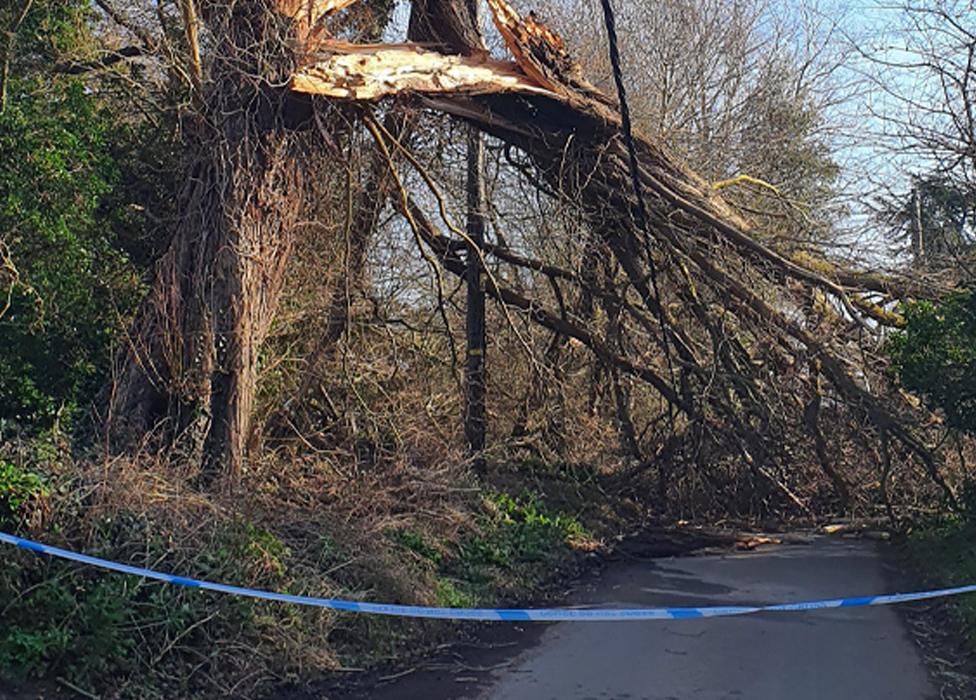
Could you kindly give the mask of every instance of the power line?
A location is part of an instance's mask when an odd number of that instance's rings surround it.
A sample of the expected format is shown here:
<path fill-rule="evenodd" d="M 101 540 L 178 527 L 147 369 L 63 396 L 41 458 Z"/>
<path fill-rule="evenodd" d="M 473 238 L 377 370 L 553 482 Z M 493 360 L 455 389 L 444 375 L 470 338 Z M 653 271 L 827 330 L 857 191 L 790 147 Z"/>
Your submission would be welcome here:
<path fill-rule="evenodd" d="M 672 385 L 675 380 L 662 298 L 659 288 L 656 267 L 652 252 L 650 227 L 639 172 L 639 163 L 632 131 L 632 125 L 623 77 L 617 38 L 615 16 L 610 0 L 601 0 L 604 16 L 609 48 L 609 54 L 618 96 L 624 141 L 628 152 L 630 174 L 636 202 L 636 215 L 638 227 L 644 232 L 644 245 L 649 267 L 650 277 L 653 293 L 657 301 L 657 314 L 662 336 L 662 345 Z M 674 430 L 673 406 L 667 401 L 669 419 L 672 431 Z"/>

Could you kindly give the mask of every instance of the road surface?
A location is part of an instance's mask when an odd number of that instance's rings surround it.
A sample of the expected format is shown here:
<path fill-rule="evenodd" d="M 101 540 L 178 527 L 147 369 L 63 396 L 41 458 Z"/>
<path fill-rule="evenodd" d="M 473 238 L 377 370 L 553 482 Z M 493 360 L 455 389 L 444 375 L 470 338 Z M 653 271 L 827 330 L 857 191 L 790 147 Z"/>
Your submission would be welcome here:
<path fill-rule="evenodd" d="M 637 622 L 563 623 L 525 630 L 526 640 L 508 650 L 509 658 L 480 665 L 468 658 L 459 665 L 417 671 L 368 693 L 378 700 L 606 700 L 927 700 L 940 697 L 896 609 L 886 607 L 756 615 L 722 619 Z M 589 580 L 570 598 L 570 604 L 628 607 L 746 605 L 885 593 L 893 591 L 878 546 L 871 541 L 819 538 L 806 545 L 774 546 L 750 553 L 614 564 Z"/>

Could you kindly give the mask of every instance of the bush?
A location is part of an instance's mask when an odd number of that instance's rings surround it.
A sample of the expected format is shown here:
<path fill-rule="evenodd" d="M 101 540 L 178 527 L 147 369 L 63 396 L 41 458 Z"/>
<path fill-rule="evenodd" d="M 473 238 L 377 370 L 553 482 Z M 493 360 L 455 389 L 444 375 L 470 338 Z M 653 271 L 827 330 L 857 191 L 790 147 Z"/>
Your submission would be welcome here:
<path fill-rule="evenodd" d="M 22 469 L 10 462 L 0 460 L 0 528 L 14 530 L 18 529 L 23 523 L 30 520 L 32 511 L 39 508 L 49 492 L 44 480 L 36 473 Z"/>
<path fill-rule="evenodd" d="M 886 346 L 892 361 L 892 368 L 906 388 L 920 394 L 931 408 L 943 411 L 949 427 L 976 434 L 976 296 L 971 292 L 953 294 L 940 304 L 924 301 L 905 304 L 902 309 L 907 324 L 904 330 L 892 336 Z"/>
<path fill-rule="evenodd" d="M 158 252 L 158 225 L 149 223 L 161 215 L 155 201 L 172 201 L 170 177 L 152 171 L 166 172 L 167 139 L 159 137 L 164 124 L 156 123 L 150 131 L 130 109 L 112 103 L 112 93 L 79 77 L 68 77 L 50 71 L 52 65 L 88 55 L 92 48 L 92 4 L 84 0 L 36 0 L 20 27 L 11 61 L 5 109 L 0 114 L 0 427 L 12 422 L 23 431 L 38 432 L 71 418 L 76 409 L 89 403 L 104 381 L 111 345 L 142 294 L 141 273 L 148 269 L 149 256 Z M 14 22 L 0 9 L 4 27 Z"/>
<path fill-rule="evenodd" d="M 122 697 L 142 697 L 160 692 L 167 676 L 180 679 L 171 696 L 185 696 L 207 685 L 207 665 L 219 674 L 216 655 L 225 647 L 258 649 L 267 644 L 264 631 L 286 628 L 296 633 L 295 611 L 286 606 L 264 604 L 248 599 L 198 591 L 130 576 L 111 574 L 69 562 L 16 552 L 0 567 L 0 600 L 4 601 L 0 629 L 0 671 L 19 678 L 64 677 L 79 687 L 97 691 L 109 685 L 129 687 Z M 274 534 L 242 520 L 222 524 L 213 532 L 212 541 L 200 540 L 191 560 L 182 555 L 178 564 L 164 537 L 154 536 L 139 544 L 140 534 L 152 531 L 151 523 L 137 521 L 135 517 L 118 517 L 95 533 L 87 549 L 107 558 L 140 562 L 154 568 L 186 571 L 195 577 L 286 590 L 288 581 L 288 550 Z M 199 649 L 213 657 L 202 668 Z"/>
<path fill-rule="evenodd" d="M 946 517 L 912 530 L 907 541 L 907 553 L 915 569 L 924 575 L 926 585 L 934 587 L 949 587 L 969 585 L 976 579 L 976 547 L 973 543 L 976 538 L 976 524 L 971 516 L 963 517 Z M 976 649 L 976 599 L 971 595 L 953 597 L 948 603 L 949 607 L 958 617 L 970 648 Z"/>

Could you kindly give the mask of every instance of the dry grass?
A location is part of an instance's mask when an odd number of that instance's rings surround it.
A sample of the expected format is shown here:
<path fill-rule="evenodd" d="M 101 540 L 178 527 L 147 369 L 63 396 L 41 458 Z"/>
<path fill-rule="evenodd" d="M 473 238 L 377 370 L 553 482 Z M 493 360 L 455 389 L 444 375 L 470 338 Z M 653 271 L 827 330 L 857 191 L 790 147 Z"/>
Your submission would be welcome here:
<path fill-rule="evenodd" d="M 444 595 L 454 591 L 441 566 L 403 543 L 421 542 L 443 562 L 457 561 L 464 545 L 482 535 L 496 517 L 466 462 L 422 430 L 403 427 L 395 457 L 360 464 L 337 449 L 300 452 L 284 444 L 252 461 L 239 487 L 199 489 L 196 469 L 184 460 L 148 451 L 133 457 L 72 459 L 66 452 L 33 467 L 47 478 L 51 492 L 32 507 L 44 517 L 20 520 L 20 531 L 50 543 L 120 561 L 197 578 L 307 595 L 417 604 L 456 604 L 468 598 L 445 601 Z M 6 621 L 38 639 L 57 627 L 69 638 L 18 659 L 21 670 L 64 675 L 79 687 L 120 697 L 251 696 L 270 684 L 305 679 L 332 669 L 363 666 L 414 649 L 444 633 L 445 625 L 359 618 L 320 610 L 245 601 L 88 570 L 26 553 L 15 553 L 15 564 L 0 576 L 0 589 L 18 597 L 3 610 Z M 511 570 L 499 569 L 497 581 L 479 583 L 474 595 L 486 600 L 527 591 L 540 580 L 513 561 Z M 65 623 L 49 618 L 61 609 L 24 590 L 55 585 L 55 593 L 70 597 L 77 614 Z M 502 468 L 495 476 L 500 487 L 517 493 L 547 486 L 527 472 Z M 75 649 L 94 644 L 108 661 L 104 668 L 82 667 L 69 658 Z M 102 642 L 91 643 L 86 616 L 105 626 Z M 567 493 L 581 487 L 564 475 L 546 478 L 549 487 L 558 482 Z M 567 545 L 559 556 L 572 556 Z M 102 600 L 113 595 L 119 604 Z"/>

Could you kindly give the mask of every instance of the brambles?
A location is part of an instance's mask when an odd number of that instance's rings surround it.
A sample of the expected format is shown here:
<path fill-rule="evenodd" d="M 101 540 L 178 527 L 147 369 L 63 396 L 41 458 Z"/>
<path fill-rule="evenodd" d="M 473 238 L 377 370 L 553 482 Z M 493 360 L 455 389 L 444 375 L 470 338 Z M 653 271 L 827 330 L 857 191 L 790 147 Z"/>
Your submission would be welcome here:
<path fill-rule="evenodd" d="M 286 607 L 264 605 L 244 599 L 215 595 L 128 576 L 119 576 L 71 563 L 13 552 L 0 573 L 0 599 L 4 600 L 4 625 L 0 634 L 0 673 L 22 678 L 63 676 L 82 688 L 98 691 L 113 683 L 124 697 L 143 697 L 168 692 L 181 695 L 217 688 L 229 671 L 229 649 L 248 644 L 265 655 L 290 654 L 276 639 L 278 629 L 291 629 L 293 635 L 316 634 L 317 620 Z M 178 553 L 166 539 L 158 523 L 124 512 L 107 521 L 87 545 L 77 542 L 76 547 L 99 555 L 187 573 L 194 577 L 286 591 L 294 580 L 287 568 L 288 552 L 272 534 L 247 522 L 235 521 L 219 524 L 205 537 L 189 544 L 191 550 Z M 197 650 L 209 647 L 210 661 L 201 669 Z M 150 539 L 140 543 L 131 537 L 145 528 Z"/>
<path fill-rule="evenodd" d="M 41 507 L 44 499 L 48 497 L 49 491 L 43 478 L 34 472 L 23 469 L 10 462 L 0 459 L 0 528 L 17 530 L 23 524 L 32 520 L 32 511 Z"/>

